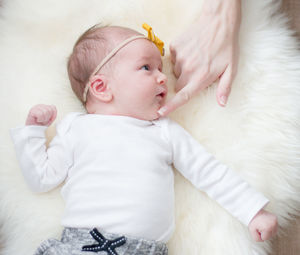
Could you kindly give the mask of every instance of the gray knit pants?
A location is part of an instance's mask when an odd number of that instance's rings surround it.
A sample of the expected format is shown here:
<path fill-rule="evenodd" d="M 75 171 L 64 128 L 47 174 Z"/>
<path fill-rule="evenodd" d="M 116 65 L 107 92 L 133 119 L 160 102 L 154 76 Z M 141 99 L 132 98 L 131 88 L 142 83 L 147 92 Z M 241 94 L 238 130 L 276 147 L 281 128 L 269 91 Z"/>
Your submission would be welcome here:
<path fill-rule="evenodd" d="M 168 251 L 166 246 L 164 243 L 136 238 L 122 237 L 118 235 L 106 233 L 101 231 L 101 233 L 96 229 L 89 229 L 65 228 L 62 235 L 61 241 L 54 239 L 50 239 L 43 242 L 34 254 L 35 255 L 90 255 L 94 254 L 101 255 L 167 255 Z"/>

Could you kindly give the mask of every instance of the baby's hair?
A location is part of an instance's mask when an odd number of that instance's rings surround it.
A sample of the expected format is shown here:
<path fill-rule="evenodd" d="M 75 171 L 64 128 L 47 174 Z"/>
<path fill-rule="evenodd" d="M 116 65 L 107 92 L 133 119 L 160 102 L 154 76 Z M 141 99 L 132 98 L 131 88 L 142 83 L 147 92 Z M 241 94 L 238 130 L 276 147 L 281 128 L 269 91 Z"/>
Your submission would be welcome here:
<path fill-rule="evenodd" d="M 73 50 L 68 60 L 67 68 L 68 74 L 72 89 L 80 101 L 85 105 L 83 98 L 83 94 L 85 87 L 89 80 L 90 76 L 93 72 L 96 67 L 115 46 L 116 42 L 118 38 L 122 40 L 126 39 L 130 36 L 140 34 L 135 31 L 128 28 L 123 27 L 111 26 L 102 26 L 98 24 L 89 29 L 81 35 L 74 45 Z M 109 64 L 103 67 L 105 68 L 109 68 Z"/>

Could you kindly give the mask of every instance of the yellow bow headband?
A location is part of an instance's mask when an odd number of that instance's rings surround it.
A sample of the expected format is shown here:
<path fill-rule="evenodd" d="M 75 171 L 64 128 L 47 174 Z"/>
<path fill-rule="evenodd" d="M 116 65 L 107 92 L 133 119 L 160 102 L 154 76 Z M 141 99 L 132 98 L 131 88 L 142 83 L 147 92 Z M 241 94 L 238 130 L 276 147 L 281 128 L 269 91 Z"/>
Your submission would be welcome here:
<path fill-rule="evenodd" d="M 148 24 L 144 23 L 143 28 L 148 31 L 148 38 L 143 35 L 133 36 L 125 40 L 115 47 L 101 62 L 95 69 L 91 75 L 90 77 L 93 77 L 109 60 L 121 49 L 129 43 L 137 39 L 148 39 L 154 43 L 156 45 L 160 52 L 161 56 L 164 56 L 164 47 L 163 49 L 164 44 L 153 32 L 151 27 Z M 83 94 L 83 102 L 85 103 L 87 98 L 87 94 L 90 86 L 90 82 L 87 83 L 85 87 Z"/>
<path fill-rule="evenodd" d="M 159 50 L 161 54 L 161 56 L 164 56 L 164 42 L 162 41 L 156 36 L 155 35 L 152 30 L 152 26 L 151 28 L 147 23 L 144 23 L 142 26 L 144 29 L 148 31 L 148 39 L 154 43 L 157 47 Z"/>

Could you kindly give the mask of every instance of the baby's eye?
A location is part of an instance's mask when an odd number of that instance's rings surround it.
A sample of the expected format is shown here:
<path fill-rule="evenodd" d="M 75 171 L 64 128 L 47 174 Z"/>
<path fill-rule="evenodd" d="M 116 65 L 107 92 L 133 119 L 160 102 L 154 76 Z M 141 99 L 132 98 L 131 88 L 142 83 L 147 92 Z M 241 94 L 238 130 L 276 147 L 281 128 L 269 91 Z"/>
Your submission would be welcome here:
<path fill-rule="evenodd" d="M 148 65 L 144 65 L 140 68 L 143 70 L 145 70 L 149 71 L 150 70 L 150 66 Z"/>

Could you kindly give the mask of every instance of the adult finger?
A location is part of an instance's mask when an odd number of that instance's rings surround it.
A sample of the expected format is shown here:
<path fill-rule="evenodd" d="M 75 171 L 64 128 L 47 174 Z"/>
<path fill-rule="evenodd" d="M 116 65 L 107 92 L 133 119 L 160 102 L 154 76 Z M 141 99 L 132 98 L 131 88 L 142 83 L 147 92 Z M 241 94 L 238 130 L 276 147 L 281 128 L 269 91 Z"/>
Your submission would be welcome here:
<path fill-rule="evenodd" d="M 181 76 L 182 70 L 182 64 L 178 61 L 176 61 L 173 68 L 173 72 L 176 78 L 179 78 L 180 74 Z"/>
<path fill-rule="evenodd" d="M 171 43 L 169 47 L 171 60 L 171 61 L 174 65 L 176 61 L 176 52 L 175 48 L 172 43 Z"/>
<path fill-rule="evenodd" d="M 177 93 L 185 87 L 188 83 L 187 76 L 183 73 L 182 72 L 176 82 L 175 87 L 175 92 Z"/>
<path fill-rule="evenodd" d="M 201 78 L 195 82 L 195 81 L 190 82 L 187 84 L 180 90 L 176 93 L 174 97 L 161 108 L 157 111 L 161 116 L 165 116 L 169 114 L 171 112 L 175 110 L 179 107 L 186 103 L 195 95 L 201 90 L 207 87 L 214 82 L 212 77 L 209 77 L 206 73 L 203 75 L 201 75 Z M 181 82 L 181 79 L 179 79 L 179 82 Z"/>
<path fill-rule="evenodd" d="M 175 96 L 161 108 L 158 111 L 158 112 L 161 116 L 165 116 L 169 114 L 171 112 L 175 110 L 179 107 L 188 102 L 196 92 L 197 91 L 197 87 L 193 84 L 187 84 L 185 87 L 175 94 Z"/>
<path fill-rule="evenodd" d="M 219 105 L 224 107 L 226 104 L 228 100 L 229 95 L 231 91 L 231 88 L 233 80 L 233 76 L 232 68 L 231 66 L 227 66 L 227 67 L 222 75 L 219 80 L 219 84 L 217 90 L 217 101 L 219 104 Z"/>
<path fill-rule="evenodd" d="M 210 67 L 208 66 L 203 67 L 196 71 L 187 67 L 187 64 L 184 69 L 181 70 L 181 73 L 176 83 L 175 88 L 176 93 L 186 86 L 188 87 L 191 86 L 186 84 L 190 83 L 194 83 L 195 86 L 194 91 L 195 92 L 205 88 L 212 84 L 215 80 L 215 76 L 214 74 L 210 72 Z"/>

